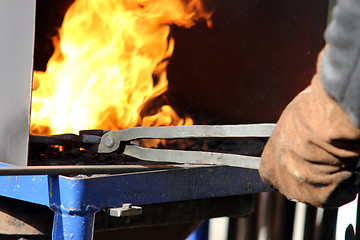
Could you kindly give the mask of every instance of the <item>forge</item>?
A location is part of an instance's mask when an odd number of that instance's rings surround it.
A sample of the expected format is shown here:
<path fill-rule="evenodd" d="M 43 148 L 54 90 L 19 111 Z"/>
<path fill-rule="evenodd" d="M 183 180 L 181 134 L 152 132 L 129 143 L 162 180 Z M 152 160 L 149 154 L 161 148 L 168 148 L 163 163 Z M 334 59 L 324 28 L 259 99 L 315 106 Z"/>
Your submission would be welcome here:
<path fill-rule="evenodd" d="M 105 116 L 101 121 L 104 125 L 98 124 L 77 128 L 77 132 L 50 132 L 55 126 L 40 124 L 36 130 L 31 129 L 30 119 L 41 116 L 37 111 L 48 105 L 50 98 L 45 98 L 39 108 L 32 108 L 38 100 L 31 97 L 32 89 L 38 90 L 47 80 L 35 81 L 47 68 L 59 40 L 58 33 L 66 12 L 74 0 L 17 0 L 5 0 L 0 3 L 0 68 L 2 75 L 0 93 L 2 117 L 0 121 L 0 153 L 1 158 L 0 179 L 0 200 L 4 203 L 1 209 L 0 222 L 8 226 L 17 221 L 21 223 L 17 228 L 3 227 L 0 233 L 9 235 L 42 236 L 57 239 L 91 239 L 98 231 L 98 239 L 103 239 L 100 232 L 139 227 L 192 223 L 219 216 L 247 216 L 255 209 L 255 194 L 272 190 L 261 181 L 256 168 L 236 167 L 230 164 L 205 165 L 211 155 L 203 155 L 190 165 L 168 159 L 155 162 L 151 160 L 124 153 L 125 146 L 148 147 L 158 150 L 204 151 L 258 158 L 270 133 L 264 130 L 263 134 L 234 136 L 224 133 L 215 136 L 198 136 L 189 138 L 191 131 L 185 126 L 186 136 L 154 142 L 131 139 L 111 153 L 98 153 L 98 146 L 104 134 L 125 128 L 130 129 L 139 126 L 152 126 L 156 129 L 163 125 L 240 126 L 264 123 L 275 123 L 281 112 L 294 96 L 308 85 L 314 72 L 317 55 L 324 44 L 323 35 L 327 14 L 327 0 L 304 1 L 218 0 L 205 1 L 197 18 L 183 22 L 170 13 L 169 20 L 162 20 L 160 27 L 167 25 L 162 56 L 156 62 L 142 67 L 147 71 L 152 66 L 153 71 L 139 74 L 140 78 L 148 77 L 154 91 L 144 97 L 134 121 L 125 121 L 127 113 L 114 117 L 113 106 L 108 107 L 91 117 L 85 117 L 85 122 L 91 122 L 100 115 Z M 165 105 L 170 107 L 175 120 L 154 120 L 153 116 Z M 67 87 L 81 99 L 88 97 L 83 91 L 88 86 L 80 87 L 74 83 Z M 139 88 L 148 88 L 137 82 L 126 99 L 137 102 L 134 92 Z M 70 64 L 76 74 L 85 76 L 86 68 L 78 68 L 75 61 Z M 153 28 L 153 21 L 141 16 L 136 19 Z M 86 107 L 95 110 L 100 106 L 90 101 Z M 165 79 L 167 88 L 159 90 L 158 86 Z M 110 98 L 122 102 L 118 95 L 108 94 Z M 82 104 L 80 110 L 68 111 L 70 115 L 82 111 Z M 118 74 L 110 67 L 103 71 Z M 55 58 L 62 59 L 67 54 L 63 52 Z M 130 232 L 123 235 L 138 236 L 136 232 Z M 187 234 L 195 227 L 189 224 Z M 119 91 L 118 86 L 105 86 Z M 142 215 L 135 211 L 142 206 Z M 128 64 L 123 69 L 128 70 L 133 67 Z M 31 219 L 35 211 L 39 218 Z M 76 123 L 82 122 L 79 117 L 75 117 Z M 101 99 L 100 95 L 94 95 L 93 99 Z M 192 159 L 191 155 L 186 155 L 186 161 Z M 80 105 L 71 100 L 69 105 Z M 178 1 L 189 4 L 196 1 Z M 197 8 L 195 4 L 186 12 Z M 132 122 L 126 127 L 122 122 Z M 63 103 L 69 100 L 65 94 Z M 115 220 L 115 215 L 123 215 Z M 140 51 L 140 56 L 147 55 Z M 224 203 L 230 207 L 223 208 Z"/>

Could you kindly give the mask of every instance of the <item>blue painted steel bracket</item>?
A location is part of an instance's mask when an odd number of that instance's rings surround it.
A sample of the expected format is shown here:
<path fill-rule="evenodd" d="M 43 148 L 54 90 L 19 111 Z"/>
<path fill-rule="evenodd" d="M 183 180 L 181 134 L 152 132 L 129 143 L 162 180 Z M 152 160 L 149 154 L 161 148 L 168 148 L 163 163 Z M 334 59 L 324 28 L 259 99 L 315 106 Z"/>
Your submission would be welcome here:
<path fill-rule="evenodd" d="M 40 176 L 0 176 L 0 195 L 48 206 L 55 211 L 53 234 L 53 239 L 91 239 L 95 213 L 102 209 L 120 206 L 124 203 L 130 203 L 137 205 L 197 199 L 257 193 L 271 190 L 260 178 L 257 170 L 228 167 L 215 166 L 209 167 L 169 170 L 109 175 L 98 175 L 83 178 L 75 177 L 39 175 Z"/>

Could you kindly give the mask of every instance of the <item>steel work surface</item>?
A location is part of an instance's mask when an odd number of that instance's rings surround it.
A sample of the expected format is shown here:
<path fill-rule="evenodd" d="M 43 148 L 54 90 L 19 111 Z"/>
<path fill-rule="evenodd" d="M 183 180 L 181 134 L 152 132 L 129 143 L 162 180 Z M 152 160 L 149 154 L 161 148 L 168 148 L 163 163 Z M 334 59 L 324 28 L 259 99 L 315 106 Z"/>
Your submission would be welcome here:
<path fill-rule="evenodd" d="M 91 239 L 93 228 L 94 216 L 96 212 L 102 209 L 120 206 L 124 203 L 130 203 L 136 205 L 177 201 L 247 194 L 269 191 L 269 187 L 264 184 L 260 178 L 257 170 L 229 167 L 214 166 L 208 167 L 183 169 L 179 170 L 162 170 L 138 173 L 111 175 L 100 175 L 89 177 L 74 177 L 39 175 L 35 176 L 0 176 L 0 195 L 39 204 L 48 206 L 55 211 L 53 234 L 53 239 Z M 0 166 L 9 166 L 2 163 Z"/>

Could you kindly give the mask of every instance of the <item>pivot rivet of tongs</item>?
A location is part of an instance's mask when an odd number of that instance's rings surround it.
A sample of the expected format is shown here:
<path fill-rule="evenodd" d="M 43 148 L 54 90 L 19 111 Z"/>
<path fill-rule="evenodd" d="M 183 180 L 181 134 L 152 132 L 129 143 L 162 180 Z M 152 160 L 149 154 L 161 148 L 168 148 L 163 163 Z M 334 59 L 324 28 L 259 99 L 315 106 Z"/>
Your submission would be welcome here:
<path fill-rule="evenodd" d="M 112 148 L 110 147 L 114 146 L 115 141 L 114 140 L 112 137 L 108 136 L 104 139 L 105 146 L 109 148 Z"/>

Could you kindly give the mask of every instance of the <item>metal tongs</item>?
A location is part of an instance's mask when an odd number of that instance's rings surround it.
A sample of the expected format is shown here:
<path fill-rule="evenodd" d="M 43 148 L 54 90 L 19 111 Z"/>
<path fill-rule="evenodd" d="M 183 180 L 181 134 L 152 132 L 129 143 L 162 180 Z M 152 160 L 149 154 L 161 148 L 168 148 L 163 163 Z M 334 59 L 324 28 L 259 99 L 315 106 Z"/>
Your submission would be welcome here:
<path fill-rule="evenodd" d="M 101 138 L 97 136 L 89 135 L 75 138 L 82 138 L 81 142 L 86 143 L 93 144 L 98 147 L 98 153 L 109 153 L 117 150 L 126 155 L 142 160 L 157 162 L 176 163 L 174 166 L 169 164 L 148 166 L 138 165 L 75 165 L 61 166 L 57 165 L 53 166 L 12 166 L 8 164 L 0 162 L 0 176 L 9 175 L 74 175 L 83 174 L 87 175 L 98 174 L 114 174 L 127 173 L 137 171 L 147 171 L 172 168 L 186 168 L 215 165 L 221 165 L 246 168 L 251 169 L 258 169 L 260 161 L 259 157 L 225 153 L 197 151 L 179 150 L 157 149 L 142 147 L 135 144 L 130 141 L 144 139 L 171 139 L 194 138 L 237 138 L 260 137 L 270 137 L 276 124 L 249 124 L 247 125 L 203 125 L 181 126 L 155 127 L 138 127 L 115 131 L 109 131 L 103 134 Z"/>
<path fill-rule="evenodd" d="M 206 165 L 221 165 L 254 169 L 258 169 L 260 161 L 259 157 L 225 153 L 197 151 L 157 149 L 142 147 L 134 144 L 130 141 L 144 139 L 174 139 L 197 138 L 226 138 L 270 137 L 276 124 L 247 124 L 245 125 L 201 125 L 181 126 L 147 127 L 138 127 L 115 131 L 109 131 L 103 135 L 99 144 L 98 149 L 98 153 L 109 153 L 119 149 L 125 155 L 148 161 L 189 164 Z"/>

